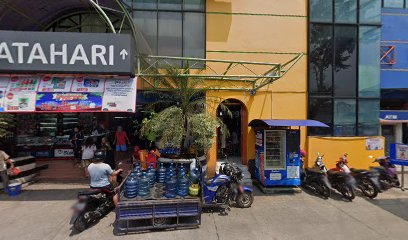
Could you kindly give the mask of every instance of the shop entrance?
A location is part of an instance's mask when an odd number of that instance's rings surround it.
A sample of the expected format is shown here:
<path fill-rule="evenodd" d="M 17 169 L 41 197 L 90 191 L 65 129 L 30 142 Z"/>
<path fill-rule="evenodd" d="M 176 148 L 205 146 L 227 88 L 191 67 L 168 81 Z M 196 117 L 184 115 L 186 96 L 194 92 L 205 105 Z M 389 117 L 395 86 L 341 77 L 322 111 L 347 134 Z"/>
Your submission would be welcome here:
<path fill-rule="evenodd" d="M 217 115 L 227 127 L 229 134 L 223 134 L 219 128 L 217 134 L 217 158 L 222 161 L 227 160 L 231 162 L 246 164 L 247 162 L 246 156 L 247 129 L 248 122 L 247 117 L 247 112 L 246 108 L 244 104 L 238 100 L 234 99 L 228 99 L 222 103 L 227 109 L 223 109 L 220 105 L 217 110 Z"/>

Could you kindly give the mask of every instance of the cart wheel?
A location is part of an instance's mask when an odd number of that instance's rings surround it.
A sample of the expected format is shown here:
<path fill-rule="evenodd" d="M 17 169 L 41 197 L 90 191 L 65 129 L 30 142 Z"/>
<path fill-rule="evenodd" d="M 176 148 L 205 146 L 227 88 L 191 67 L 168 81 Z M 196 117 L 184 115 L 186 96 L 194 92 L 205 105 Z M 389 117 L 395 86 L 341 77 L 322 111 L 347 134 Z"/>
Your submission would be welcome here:
<path fill-rule="evenodd" d="M 154 218 L 153 221 L 153 225 L 156 226 L 161 226 L 166 225 L 169 221 L 169 219 L 167 218 Z"/>

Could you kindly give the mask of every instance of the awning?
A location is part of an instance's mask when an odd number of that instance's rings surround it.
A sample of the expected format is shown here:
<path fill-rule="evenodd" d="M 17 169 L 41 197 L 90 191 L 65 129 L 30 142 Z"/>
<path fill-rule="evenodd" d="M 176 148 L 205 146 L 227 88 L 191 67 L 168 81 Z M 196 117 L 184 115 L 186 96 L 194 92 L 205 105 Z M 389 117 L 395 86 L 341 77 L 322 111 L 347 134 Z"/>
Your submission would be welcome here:
<path fill-rule="evenodd" d="M 381 111 L 380 112 L 380 121 L 383 123 L 399 123 L 408 122 L 408 110 L 403 111 L 393 110 L 383 110 Z"/>
<path fill-rule="evenodd" d="M 302 126 L 313 127 L 329 127 L 329 126 L 321 122 L 314 120 L 301 120 L 275 119 L 263 119 L 265 120 L 259 119 L 253 119 L 249 124 L 249 126 L 254 127 L 269 127 L 273 126 L 278 127 Z"/>

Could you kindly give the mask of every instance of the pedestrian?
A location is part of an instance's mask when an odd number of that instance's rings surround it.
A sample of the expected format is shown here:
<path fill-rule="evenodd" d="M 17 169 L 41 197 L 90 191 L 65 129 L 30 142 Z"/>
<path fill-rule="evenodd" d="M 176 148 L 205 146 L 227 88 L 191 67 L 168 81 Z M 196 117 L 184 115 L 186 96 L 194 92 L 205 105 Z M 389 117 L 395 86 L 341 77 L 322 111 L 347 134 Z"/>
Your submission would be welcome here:
<path fill-rule="evenodd" d="M 109 165 L 112 169 L 114 169 L 116 168 L 114 158 L 114 153 L 112 148 L 107 138 L 105 136 L 101 141 L 101 151 L 102 149 L 105 153 L 105 160 L 104 162 Z"/>
<path fill-rule="evenodd" d="M 7 188 L 9 180 L 7 173 L 7 164 L 8 162 L 11 166 L 11 168 L 15 168 L 13 161 L 8 154 L 3 151 L 4 150 L 0 150 L 0 170 L 1 178 L 4 189 L 4 190 Z"/>
<path fill-rule="evenodd" d="M 117 152 L 116 160 L 120 160 L 123 159 L 123 153 L 127 151 L 127 144 L 130 144 L 130 142 L 125 131 L 123 131 L 123 127 L 118 125 L 117 130 L 115 133 L 115 138 L 114 143 L 116 147 L 116 154 Z"/>
<path fill-rule="evenodd" d="M 94 157 L 94 154 L 97 149 L 92 137 L 88 137 L 82 147 L 82 160 L 81 165 L 84 169 L 85 176 L 88 177 L 88 173 L 87 168 L 89 166 L 90 162 Z"/>
<path fill-rule="evenodd" d="M 74 155 L 76 159 L 80 159 L 81 155 L 80 156 L 81 151 L 81 147 L 83 142 L 84 137 L 82 132 L 79 127 L 80 126 L 75 126 L 69 138 L 74 149 Z"/>
<path fill-rule="evenodd" d="M 96 145 L 99 149 L 101 147 L 101 143 L 102 139 L 105 135 L 107 133 L 106 131 L 103 123 L 98 123 L 94 128 L 92 132 L 92 135 L 94 135 L 96 140 Z"/>

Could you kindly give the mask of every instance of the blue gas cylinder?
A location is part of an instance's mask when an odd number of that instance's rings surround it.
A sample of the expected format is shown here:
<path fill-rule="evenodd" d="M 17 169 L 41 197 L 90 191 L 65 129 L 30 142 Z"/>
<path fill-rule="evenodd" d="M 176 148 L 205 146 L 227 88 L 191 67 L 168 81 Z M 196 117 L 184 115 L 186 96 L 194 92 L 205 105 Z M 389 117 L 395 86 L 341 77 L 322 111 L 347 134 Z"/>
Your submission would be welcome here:
<path fill-rule="evenodd" d="M 199 182 L 199 176 L 200 178 L 199 170 L 200 169 L 196 168 L 194 170 L 190 172 L 189 179 L 191 184 L 195 184 Z"/>
<path fill-rule="evenodd" d="M 169 198 L 173 198 L 177 196 L 177 178 L 172 174 L 174 173 L 170 173 L 169 177 L 166 182 L 166 188 L 165 197 Z"/>
<path fill-rule="evenodd" d="M 186 173 L 182 173 L 180 177 L 178 179 L 177 190 L 177 194 L 184 197 L 188 195 L 189 187 L 189 183 L 186 175 L 184 174 Z"/>
<path fill-rule="evenodd" d="M 147 176 L 146 172 L 143 172 L 142 176 L 139 181 L 139 196 L 144 197 L 144 196 L 148 196 L 150 193 L 150 187 L 149 178 Z"/>
<path fill-rule="evenodd" d="M 153 187 L 155 183 L 155 172 L 151 169 L 153 168 L 149 167 L 146 176 L 147 174 L 148 180 L 149 178 L 149 183 L 150 187 Z"/>
<path fill-rule="evenodd" d="M 138 180 L 135 174 L 133 173 L 131 173 L 127 179 L 125 185 L 125 196 L 128 198 L 135 198 L 138 194 Z"/>
<path fill-rule="evenodd" d="M 157 171 L 157 182 L 160 183 L 164 183 L 166 179 L 166 169 L 163 165 L 163 163 L 161 163 L 160 166 Z"/>

